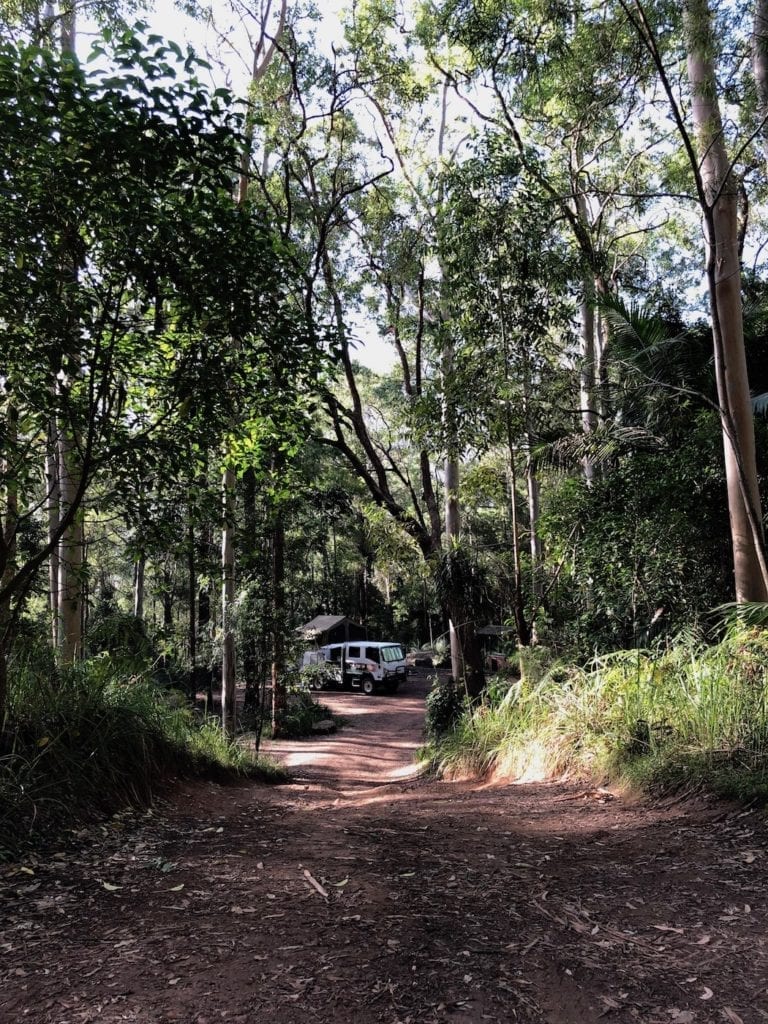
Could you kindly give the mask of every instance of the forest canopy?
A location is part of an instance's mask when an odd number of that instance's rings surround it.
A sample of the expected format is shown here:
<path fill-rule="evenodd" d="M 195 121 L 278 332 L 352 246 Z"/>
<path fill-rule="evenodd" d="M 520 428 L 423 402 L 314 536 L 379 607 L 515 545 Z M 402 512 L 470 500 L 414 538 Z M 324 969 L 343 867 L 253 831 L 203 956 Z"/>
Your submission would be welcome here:
<path fill-rule="evenodd" d="M 86 42 L 77 3 L 1 5 L 6 40 L 0 47 L 0 462 L 0 719 L 13 732 L 21 678 L 56 679 L 108 658 L 112 671 L 220 704 L 226 733 L 238 730 L 238 686 L 248 714 L 267 713 L 278 736 L 300 657 L 297 629 L 318 614 L 346 616 L 377 637 L 428 650 L 475 701 L 485 692 L 490 666 L 536 648 L 583 665 L 596 654 L 668 644 L 683 630 L 718 637 L 714 608 L 733 603 L 756 612 L 768 599 L 764 521 L 768 323 L 765 262 L 768 66 L 764 5 L 586 3 L 365 0 L 323 16 L 311 3 L 264 3 L 256 12 L 223 2 L 190 11 L 225 43 L 202 59 L 113 3 L 88 11 L 98 41 Z"/>

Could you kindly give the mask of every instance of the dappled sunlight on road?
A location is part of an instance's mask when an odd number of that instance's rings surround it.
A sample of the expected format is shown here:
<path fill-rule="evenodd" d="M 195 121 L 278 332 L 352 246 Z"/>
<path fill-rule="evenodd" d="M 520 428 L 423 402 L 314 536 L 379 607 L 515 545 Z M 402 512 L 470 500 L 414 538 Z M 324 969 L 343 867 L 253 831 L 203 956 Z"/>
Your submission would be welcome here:
<path fill-rule="evenodd" d="M 315 780 L 342 786 L 382 784 L 405 780 L 418 774 L 419 768 L 415 760 L 415 752 L 423 744 L 424 702 L 428 687 L 424 675 L 414 675 L 409 678 L 396 695 L 378 694 L 371 697 L 358 693 L 323 691 L 316 698 L 344 722 L 342 726 L 334 735 L 299 740 L 269 741 L 262 749 L 289 767 L 297 780 Z"/>

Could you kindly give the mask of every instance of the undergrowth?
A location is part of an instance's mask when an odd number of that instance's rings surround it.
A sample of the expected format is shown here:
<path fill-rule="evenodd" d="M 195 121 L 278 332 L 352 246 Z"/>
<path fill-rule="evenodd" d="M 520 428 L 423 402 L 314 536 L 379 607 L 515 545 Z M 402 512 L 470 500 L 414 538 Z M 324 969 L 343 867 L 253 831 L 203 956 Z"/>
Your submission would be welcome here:
<path fill-rule="evenodd" d="M 768 632 L 733 628 L 721 643 L 709 646 L 695 636 L 681 637 L 665 649 L 621 651 L 598 658 L 585 668 L 556 662 L 547 670 L 528 674 L 518 681 L 492 680 L 482 702 L 463 711 L 448 728 L 431 738 L 422 755 L 432 769 L 443 774 L 484 774 L 492 770 L 517 778 L 551 777 L 567 772 L 600 779 L 626 782 L 657 794 L 705 789 L 721 796 L 768 801 Z"/>
<path fill-rule="evenodd" d="M 0 737 L 0 858 L 42 831 L 56 831 L 129 806 L 148 806 L 161 783 L 170 777 L 203 775 L 225 780 L 234 776 L 256 776 L 265 780 L 282 777 L 282 769 L 264 759 L 257 759 L 223 735 L 218 720 L 198 718 L 181 696 L 158 688 L 147 676 L 122 674 L 118 663 L 108 655 L 101 655 L 63 672 L 28 661 L 12 665 L 9 709 Z"/>
<path fill-rule="evenodd" d="M 281 738 L 288 739 L 306 738 L 314 734 L 316 725 L 322 721 L 330 721 L 334 723 L 334 729 L 343 723 L 341 718 L 333 713 L 329 707 L 317 701 L 313 696 L 308 683 L 304 678 L 291 678 L 288 683 L 288 704 L 281 723 L 280 732 Z"/>

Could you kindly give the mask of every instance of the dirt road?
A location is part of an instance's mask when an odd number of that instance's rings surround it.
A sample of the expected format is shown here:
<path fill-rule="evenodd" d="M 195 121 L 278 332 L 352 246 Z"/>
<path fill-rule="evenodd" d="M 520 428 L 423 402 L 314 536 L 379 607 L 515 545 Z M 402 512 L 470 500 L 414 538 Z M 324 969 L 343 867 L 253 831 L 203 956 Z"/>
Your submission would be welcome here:
<path fill-rule="evenodd" d="M 323 742 L 288 745 L 281 751 L 303 781 L 280 787 L 194 785 L 179 788 L 172 804 L 153 816 L 107 824 L 47 861 L 0 868 L 3 914 L 0 1010 L 1 1023 L 78 1024 L 85 1022 L 288 1024 L 479 1024 L 484 1021 L 562 1024 L 706 1024 L 756 1024 L 768 1019 L 768 900 L 765 820 L 756 814 L 704 803 L 648 807 L 574 784 L 477 785 L 419 780 L 408 766 L 419 737 L 423 688 L 411 680 L 403 694 L 392 697 L 331 696 L 328 701 L 348 708 L 349 728 Z"/>
<path fill-rule="evenodd" d="M 404 781 L 417 775 L 416 752 L 423 742 L 424 702 L 428 687 L 426 674 L 420 673 L 408 679 L 395 696 L 377 695 L 369 698 L 359 692 L 339 691 L 321 691 L 315 697 L 344 721 L 344 728 L 337 733 L 321 740 L 267 743 L 264 752 L 271 753 L 289 767 L 297 782 L 319 781 L 336 788 L 357 788 L 387 782 Z"/>

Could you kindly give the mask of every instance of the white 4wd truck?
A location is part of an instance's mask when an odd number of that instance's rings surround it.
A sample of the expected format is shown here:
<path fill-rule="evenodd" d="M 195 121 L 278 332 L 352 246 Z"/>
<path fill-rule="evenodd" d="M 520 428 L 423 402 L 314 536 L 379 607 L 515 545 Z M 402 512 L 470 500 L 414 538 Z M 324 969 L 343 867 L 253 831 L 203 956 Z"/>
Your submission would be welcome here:
<path fill-rule="evenodd" d="M 394 693 L 406 676 L 406 662 L 403 649 L 399 644 L 392 642 L 357 641 L 332 644 L 304 653 L 301 668 L 313 665 L 321 666 L 327 669 L 326 673 L 313 674 L 313 687 L 318 688 L 334 684 L 359 689 L 367 695 L 373 694 L 378 686 L 382 686 L 387 692 Z"/>

